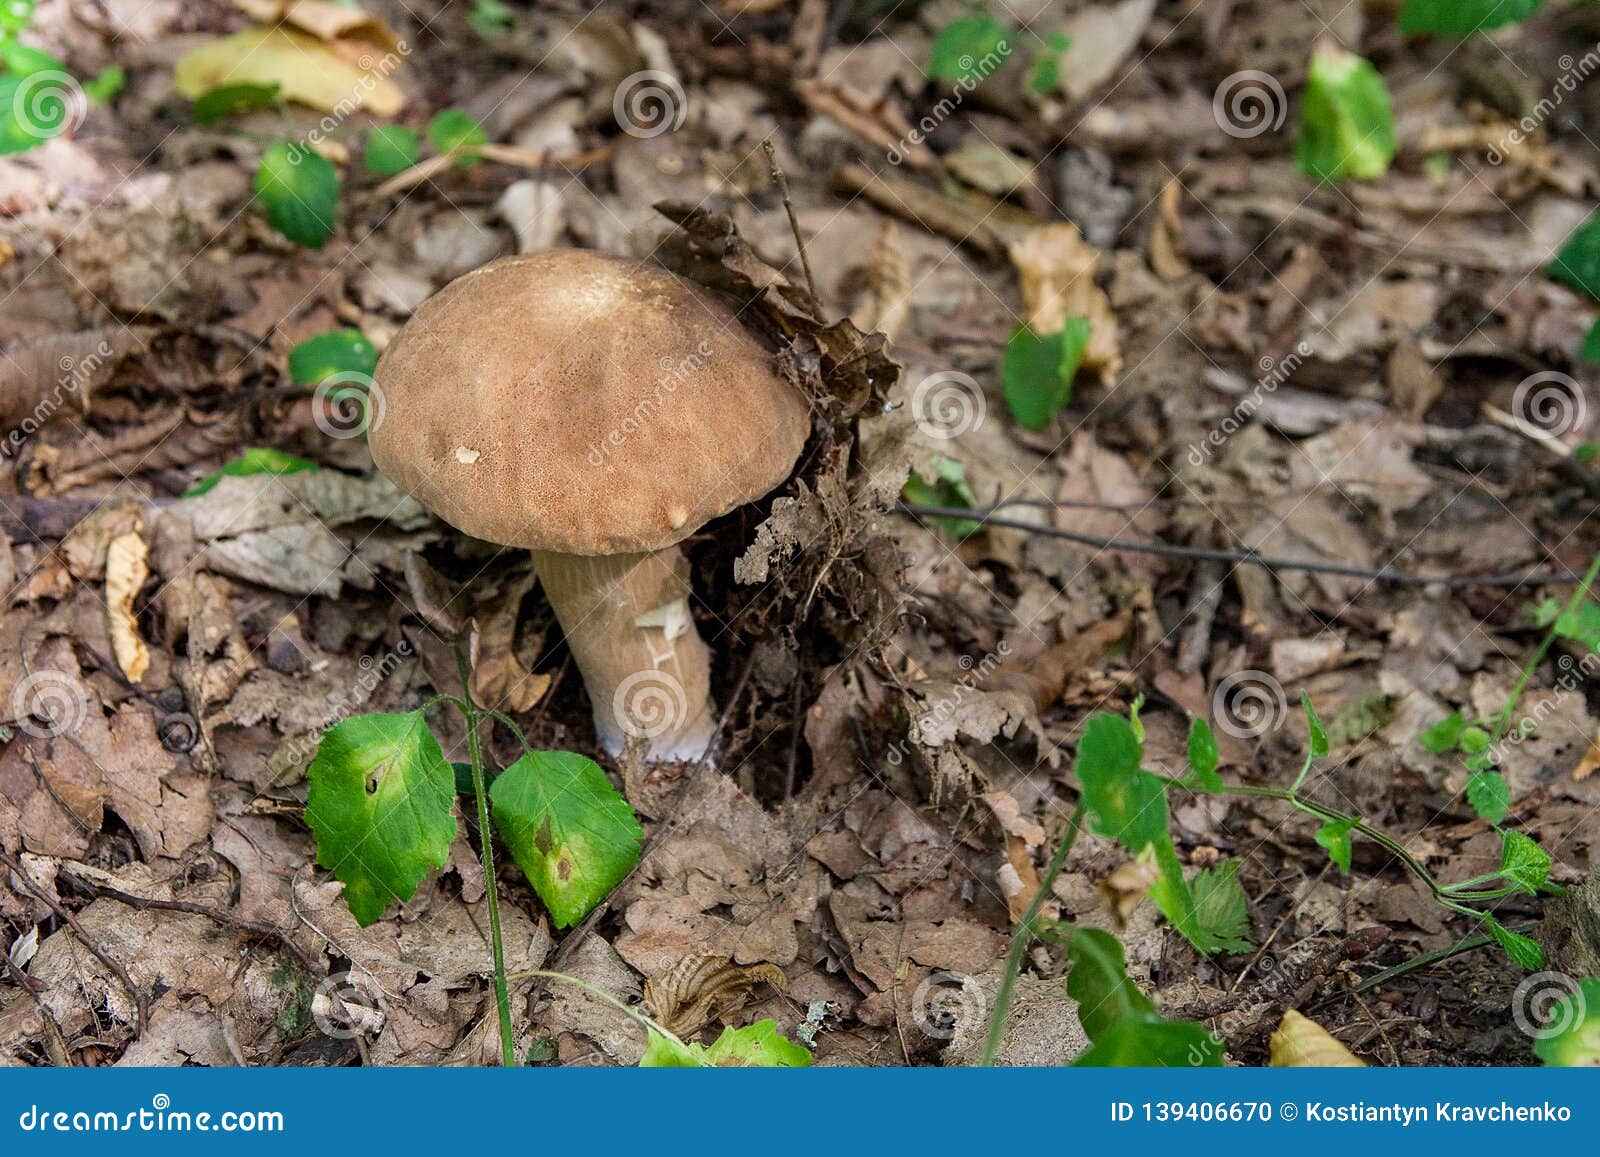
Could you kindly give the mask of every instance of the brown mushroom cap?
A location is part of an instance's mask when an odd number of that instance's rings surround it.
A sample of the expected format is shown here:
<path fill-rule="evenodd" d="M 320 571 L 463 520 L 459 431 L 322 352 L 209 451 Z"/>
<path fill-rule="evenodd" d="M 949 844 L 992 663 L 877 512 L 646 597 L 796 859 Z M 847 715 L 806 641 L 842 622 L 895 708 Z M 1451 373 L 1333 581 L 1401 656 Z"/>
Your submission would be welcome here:
<path fill-rule="evenodd" d="M 504 545 L 583 555 L 652 551 L 673 545 L 711 519 L 769 492 L 788 476 L 809 433 L 808 405 L 797 390 L 774 375 L 770 357 L 722 303 L 690 283 L 653 266 L 584 250 L 559 250 L 500 259 L 458 278 L 422 305 L 386 349 L 374 376 L 384 406 L 368 436 L 375 462 L 392 481 L 465 533 Z"/>

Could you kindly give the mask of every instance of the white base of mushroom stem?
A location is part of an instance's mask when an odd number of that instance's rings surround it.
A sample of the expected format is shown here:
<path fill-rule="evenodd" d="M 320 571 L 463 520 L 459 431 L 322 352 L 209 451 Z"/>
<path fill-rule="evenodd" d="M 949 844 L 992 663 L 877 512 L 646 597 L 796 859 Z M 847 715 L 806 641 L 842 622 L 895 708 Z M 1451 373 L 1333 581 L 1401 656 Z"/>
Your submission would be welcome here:
<path fill-rule="evenodd" d="M 714 725 L 709 689 L 709 648 L 699 636 L 689 610 L 688 564 L 676 546 L 658 552 L 589 557 L 539 551 L 532 552 L 536 573 L 559 620 L 590 697 L 599 739 L 609 754 L 620 755 L 631 742 L 644 745 L 646 761 L 697 761 L 712 744 Z"/>

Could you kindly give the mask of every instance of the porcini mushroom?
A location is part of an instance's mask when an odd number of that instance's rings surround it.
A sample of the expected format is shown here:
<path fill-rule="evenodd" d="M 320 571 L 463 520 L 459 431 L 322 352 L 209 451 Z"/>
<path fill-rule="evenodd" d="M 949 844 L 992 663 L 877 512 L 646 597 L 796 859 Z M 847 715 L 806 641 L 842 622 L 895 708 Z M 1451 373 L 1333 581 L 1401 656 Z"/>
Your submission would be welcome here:
<path fill-rule="evenodd" d="M 374 375 L 385 415 L 368 433 L 374 459 L 388 477 L 452 525 L 483 540 L 528 549 L 588 690 L 600 742 L 613 755 L 632 737 L 645 741 L 648 760 L 691 760 L 705 753 L 714 728 L 709 686 L 709 652 L 690 614 L 688 565 L 677 544 L 710 520 L 768 493 L 788 477 L 809 433 L 809 406 L 797 390 L 774 375 L 770 356 L 717 298 L 662 269 L 588 251 L 558 250 L 497 260 L 455 280 L 422 305 L 387 348 Z"/>

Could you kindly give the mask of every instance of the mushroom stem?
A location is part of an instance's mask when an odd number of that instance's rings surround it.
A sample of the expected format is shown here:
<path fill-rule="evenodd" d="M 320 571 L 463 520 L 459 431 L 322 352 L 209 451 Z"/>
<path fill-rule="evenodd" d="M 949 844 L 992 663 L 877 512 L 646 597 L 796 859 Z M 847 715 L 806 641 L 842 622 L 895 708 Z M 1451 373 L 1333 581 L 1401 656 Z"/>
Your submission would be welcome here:
<path fill-rule="evenodd" d="M 631 737 L 647 744 L 645 759 L 652 761 L 686 761 L 701 758 L 711 742 L 713 727 L 709 687 L 709 649 L 698 634 L 687 603 L 690 592 L 687 563 L 678 547 L 672 546 L 655 552 L 591 556 L 532 550 L 536 573 L 560 622 L 590 697 L 599 740 L 610 755 L 620 754 Z"/>

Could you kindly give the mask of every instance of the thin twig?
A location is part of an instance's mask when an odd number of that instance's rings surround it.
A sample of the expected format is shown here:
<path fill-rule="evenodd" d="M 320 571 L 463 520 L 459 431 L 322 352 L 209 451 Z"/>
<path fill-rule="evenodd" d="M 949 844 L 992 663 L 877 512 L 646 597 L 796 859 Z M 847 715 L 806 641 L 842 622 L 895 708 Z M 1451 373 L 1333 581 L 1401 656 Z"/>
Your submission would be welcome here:
<path fill-rule="evenodd" d="M 813 301 L 820 304 L 803 237 L 801 233 L 786 177 L 778 163 L 772 139 L 768 137 L 762 141 L 767 158 L 771 175 L 779 190 L 795 240 L 808 291 Z"/>

